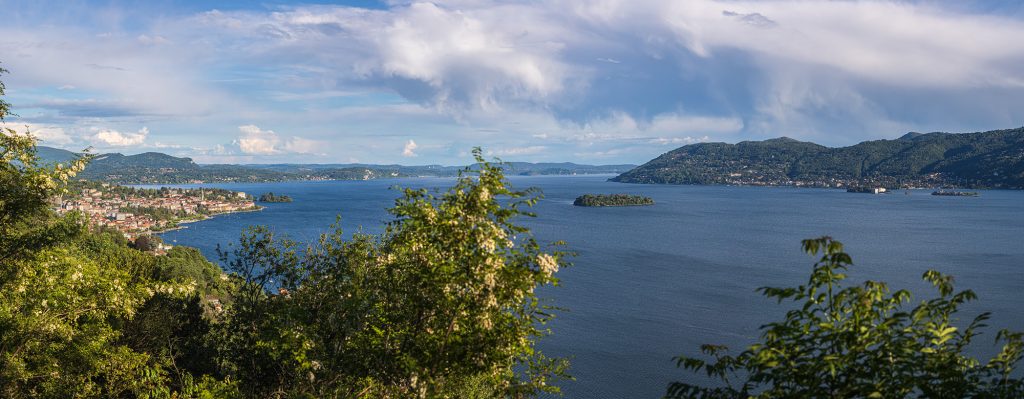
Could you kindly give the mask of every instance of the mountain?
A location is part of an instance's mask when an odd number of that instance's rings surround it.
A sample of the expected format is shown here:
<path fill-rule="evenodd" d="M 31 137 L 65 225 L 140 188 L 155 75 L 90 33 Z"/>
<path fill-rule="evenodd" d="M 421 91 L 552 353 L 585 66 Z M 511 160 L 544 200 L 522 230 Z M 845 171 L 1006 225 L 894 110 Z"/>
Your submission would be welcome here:
<path fill-rule="evenodd" d="M 897 139 L 868 141 L 850 147 L 832 148 L 783 137 L 761 141 L 746 141 L 735 144 L 717 143 L 701 143 L 684 146 L 666 153 L 610 180 L 617 182 L 667 184 L 713 184 L 802 185 L 837 187 L 856 185 L 882 185 L 893 187 L 905 185 L 924 186 L 940 185 L 985 188 L 1024 188 L 1024 128 L 974 133 L 909 133 Z"/>
<path fill-rule="evenodd" d="M 455 176 L 464 166 L 425 165 L 417 166 L 360 164 L 266 164 L 232 165 L 225 164 L 199 165 L 189 158 L 176 157 L 156 152 L 149 152 L 135 155 L 126 155 L 115 153 L 97 155 L 78 177 L 90 180 L 100 180 L 126 184 L 175 184 L 201 182 L 249 182 L 295 180 L 364 180 L 377 178 L 430 176 L 445 177 Z M 583 165 L 571 163 L 543 163 L 509 162 L 506 171 L 510 175 L 540 175 L 622 173 L 631 169 L 636 165 Z M 36 151 L 44 163 L 66 162 L 78 156 L 75 152 L 41 146 Z"/>
<path fill-rule="evenodd" d="M 37 155 L 40 161 L 45 164 L 66 163 L 78 157 L 78 155 L 72 151 L 42 146 L 37 146 Z"/>
<path fill-rule="evenodd" d="M 353 163 L 349 164 L 250 164 L 245 166 L 250 168 L 272 170 L 285 173 L 312 173 L 336 170 L 344 170 L 363 169 L 395 173 L 399 176 L 456 176 L 465 166 L 420 165 L 412 166 L 392 164 L 386 165 Z M 636 165 L 586 165 L 571 163 L 546 163 L 506 162 L 506 173 L 510 175 L 551 175 L 574 174 L 600 174 L 621 173 L 632 169 Z"/>

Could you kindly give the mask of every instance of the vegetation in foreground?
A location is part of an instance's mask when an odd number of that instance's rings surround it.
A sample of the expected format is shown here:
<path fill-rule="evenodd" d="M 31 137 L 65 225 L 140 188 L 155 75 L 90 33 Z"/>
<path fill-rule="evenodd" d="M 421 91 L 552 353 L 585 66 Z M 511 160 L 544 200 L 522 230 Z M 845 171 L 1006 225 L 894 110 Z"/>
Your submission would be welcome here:
<path fill-rule="evenodd" d="M 653 205 L 654 201 L 649 197 L 637 195 L 619 194 L 585 194 L 575 199 L 573 205 L 578 206 L 594 207 L 611 206 L 630 206 Z"/>
<path fill-rule="evenodd" d="M 262 226 L 248 230 L 223 259 L 232 272 L 229 276 L 194 249 L 176 247 L 159 257 L 135 248 L 149 249 L 153 242 L 128 243 L 124 236 L 108 229 L 89 230 L 80 212 L 58 215 L 49 208 L 51 199 L 65 192 L 74 175 L 84 169 L 87 158 L 54 165 L 38 161 L 32 136 L 4 129 L 0 143 L 0 397 L 81 398 L 173 398 L 304 397 L 399 398 L 528 397 L 559 390 L 553 382 L 565 376 L 567 361 L 544 357 L 535 346 L 554 310 L 533 294 L 538 286 L 557 284 L 556 272 L 567 264 L 557 246 L 543 249 L 526 229 L 513 222 L 539 199 L 534 191 L 511 191 L 499 167 L 486 163 L 476 150 L 477 165 L 444 194 L 406 189 L 391 210 L 394 219 L 380 236 L 358 234 L 348 241 L 336 230 L 307 247 L 277 236 Z M 0 101 L 0 119 L 7 114 L 7 104 Z"/>
<path fill-rule="evenodd" d="M 674 398 L 1024 398 L 1024 381 L 1014 372 L 1024 353 L 1024 335 L 1006 330 L 999 331 L 995 341 L 1003 343 L 1001 351 L 989 361 L 983 363 L 963 353 L 981 332 L 990 314 L 984 312 L 963 326 L 956 317 L 961 305 L 977 298 L 971 290 L 955 292 L 952 277 L 928 270 L 922 277 L 937 289 L 939 295 L 910 309 L 905 308 L 913 296 L 906 290 L 891 291 L 885 283 L 869 281 L 860 286 L 842 287 L 845 271 L 853 262 L 838 241 L 825 237 L 803 241 L 803 250 L 813 256 L 820 255 L 807 284 L 792 288 L 761 288 L 763 294 L 780 302 L 794 301 L 784 320 L 763 326 L 762 341 L 733 357 L 724 346 L 704 345 L 701 349 L 712 361 L 686 356 L 677 357 L 678 366 L 723 382 L 724 386 L 708 387 L 679 382 L 670 384 L 666 397 Z"/>
<path fill-rule="evenodd" d="M 139 397 L 148 398 L 215 397 L 421 397 L 527 397 L 559 390 L 552 382 L 566 376 L 567 361 L 544 357 L 534 346 L 553 310 L 533 294 L 538 286 L 558 283 L 554 275 L 565 264 L 563 252 L 542 250 L 526 229 L 512 222 L 537 200 L 535 193 L 510 191 L 500 169 L 480 160 L 478 173 L 460 178 L 456 186 L 440 195 L 407 189 L 391 211 L 395 217 L 382 236 L 358 235 L 346 241 L 339 230 L 304 248 L 261 227 L 250 229 L 223 260 L 234 274 L 227 275 L 192 248 L 174 247 L 164 256 L 151 256 L 152 242 L 130 244 L 116 231 L 89 231 L 79 213 L 59 216 L 49 209 L 49 199 L 61 192 L 85 160 L 51 168 L 37 166 L 32 137 L 11 132 L 0 136 L 0 184 L 0 378 L 0 397 Z"/>

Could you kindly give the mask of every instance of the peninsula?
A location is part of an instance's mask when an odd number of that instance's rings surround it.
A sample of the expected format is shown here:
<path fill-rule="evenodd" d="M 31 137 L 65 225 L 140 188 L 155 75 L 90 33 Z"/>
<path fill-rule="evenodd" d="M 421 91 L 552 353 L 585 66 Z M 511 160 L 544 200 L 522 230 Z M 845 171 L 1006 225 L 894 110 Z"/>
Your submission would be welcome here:
<path fill-rule="evenodd" d="M 877 187 L 895 188 L 912 187 L 936 187 L 1024 189 L 1024 128 L 973 133 L 909 133 L 897 139 L 866 141 L 853 146 L 833 148 L 783 137 L 761 141 L 746 141 L 735 144 L 719 143 L 701 143 L 684 146 L 666 153 L 630 171 L 615 177 L 612 181 L 628 183 L 777 186 L 830 187 L 836 188 Z"/>
<path fill-rule="evenodd" d="M 636 195 L 620 194 L 586 194 L 579 197 L 574 201 L 573 205 L 577 206 L 594 207 L 617 206 L 634 206 L 653 205 L 654 201 L 649 197 Z"/>
<path fill-rule="evenodd" d="M 51 208 L 59 214 L 78 212 L 84 215 L 90 227 L 115 230 L 130 239 L 176 228 L 181 224 L 205 219 L 218 214 L 260 210 L 247 193 L 211 188 L 189 189 L 174 188 L 146 189 L 89 181 L 71 183 L 66 194 L 53 199 Z"/>

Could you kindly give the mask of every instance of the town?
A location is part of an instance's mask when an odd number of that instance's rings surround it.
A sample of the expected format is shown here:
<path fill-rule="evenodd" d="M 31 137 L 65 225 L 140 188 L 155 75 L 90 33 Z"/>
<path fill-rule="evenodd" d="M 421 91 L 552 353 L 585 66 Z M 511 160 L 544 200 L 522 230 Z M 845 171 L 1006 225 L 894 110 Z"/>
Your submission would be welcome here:
<path fill-rule="evenodd" d="M 58 213 L 63 214 L 77 211 L 85 215 L 90 226 L 117 230 L 129 239 L 179 227 L 179 224 L 204 219 L 212 215 L 235 212 L 259 210 L 252 197 L 246 193 L 219 189 L 201 188 L 195 189 L 173 188 L 148 189 L 93 182 L 81 181 L 69 188 L 68 193 L 54 200 L 53 206 Z"/>

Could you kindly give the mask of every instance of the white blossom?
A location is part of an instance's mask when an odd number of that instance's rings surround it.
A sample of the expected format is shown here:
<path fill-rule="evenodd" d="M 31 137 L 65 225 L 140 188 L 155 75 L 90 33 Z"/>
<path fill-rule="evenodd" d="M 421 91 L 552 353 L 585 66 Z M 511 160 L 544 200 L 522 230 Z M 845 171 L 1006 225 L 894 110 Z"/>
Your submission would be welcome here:
<path fill-rule="evenodd" d="M 552 275 L 558 271 L 559 267 L 557 260 L 551 255 L 542 253 L 537 256 L 537 263 L 542 271 L 547 275 Z"/>

